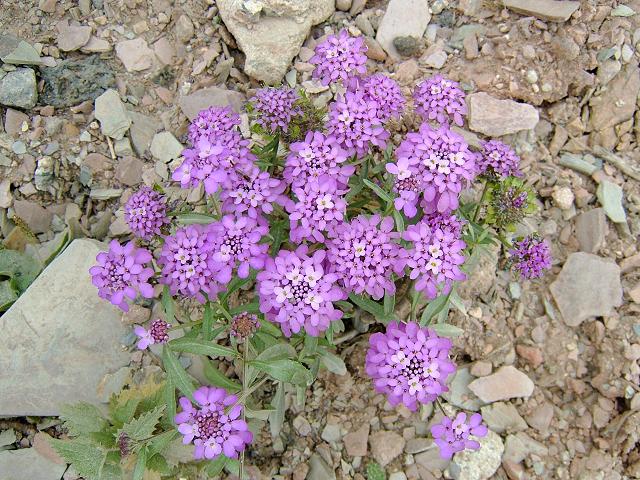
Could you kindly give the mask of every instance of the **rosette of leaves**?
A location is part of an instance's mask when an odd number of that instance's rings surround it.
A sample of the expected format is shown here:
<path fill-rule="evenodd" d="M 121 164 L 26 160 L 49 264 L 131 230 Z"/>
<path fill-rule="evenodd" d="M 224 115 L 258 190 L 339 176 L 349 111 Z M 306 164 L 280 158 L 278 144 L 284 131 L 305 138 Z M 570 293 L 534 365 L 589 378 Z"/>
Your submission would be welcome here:
<path fill-rule="evenodd" d="M 510 232 L 515 231 L 517 225 L 525 216 L 533 214 L 536 210 L 535 199 L 535 194 L 531 188 L 522 179 L 514 177 L 508 177 L 500 182 L 492 182 L 488 185 L 485 223 Z"/>

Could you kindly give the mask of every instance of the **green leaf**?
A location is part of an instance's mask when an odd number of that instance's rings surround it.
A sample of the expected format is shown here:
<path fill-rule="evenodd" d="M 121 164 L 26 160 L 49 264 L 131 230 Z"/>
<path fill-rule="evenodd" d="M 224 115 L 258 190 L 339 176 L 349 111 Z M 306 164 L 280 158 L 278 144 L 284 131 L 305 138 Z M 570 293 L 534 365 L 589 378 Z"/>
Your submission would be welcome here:
<path fill-rule="evenodd" d="M 38 275 L 42 269 L 41 265 L 36 260 L 29 256 L 14 250 L 4 249 L 0 249 L 0 277 L 6 276 L 15 281 L 14 285 L 19 293 L 23 293 Z"/>
<path fill-rule="evenodd" d="M 126 432 L 131 439 L 138 441 L 142 441 L 151 437 L 159 421 L 163 414 L 166 407 L 165 405 L 161 405 L 150 411 L 144 413 L 123 426 L 122 431 Z"/>
<path fill-rule="evenodd" d="M 170 293 L 169 287 L 165 285 L 163 289 L 161 300 L 163 308 L 165 313 L 166 321 L 169 323 L 173 323 L 175 316 L 175 308 L 174 301 Z"/>
<path fill-rule="evenodd" d="M 295 348 L 291 344 L 287 343 L 278 343 L 262 351 L 254 360 L 262 361 L 264 362 L 273 360 L 284 359 L 290 359 L 295 358 L 297 354 Z"/>
<path fill-rule="evenodd" d="M 239 356 L 238 352 L 231 348 L 219 345 L 212 342 L 194 338 L 183 337 L 169 341 L 168 344 L 173 351 L 182 352 L 186 352 L 201 355 L 207 355 L 215 357 L 222 356 L 233 357 L 237 357 Z"/>
<path fill-rule="evenodd" d="M 191 398 L 194 390 L 193 385 L 187 373 L 180 363 L 177 357 L 167 343 L 163 348 L 162 357 L 164 368 L 172 385 L 176 387 L 185 395 Z"/>
<path fill-rule="evenodd" d="M 123 403 L 120 403 L 116 397 L 112 397 L 112 401 L 110 403 L 110 411 L 113 424 L 120 428 L 134 417 L 136 410 L 140 402 L 139 398 L 130 399 Z"/>
<path fill-rule="evenodd" d="M 175 389 L 175 386 L 171 380 L 172 379 L 167 378 L 162 394 L 162 398 L 164 402 L 167 407 L 165 413 L 165 419 L 166 419 L 163 423 L 173 426 L 174 424 L 174 418 L 177 412 Z"/>
<path fill-rule="evenodd" d="M 272 413 L 269 416 L 270 431 L 273 439 L 278 436 L 284 423 L 285 411 L 285 396 L 284 385 L 282 382 L 278 382 L 276 392 L 271 403 L 274 409 Z"/>
<path fill-rule="evenodd" d="M 215 217 L 207 214 L 192 212 L 187 213 L 180 213 L 175 216 L 177 222 L 183 225 L 201 224 L 205 225 L 213 222 L 217 219 Z"/>
<path fill-rule="evenodd" d="M 147 459 L 147 468 L 152 471 L 160 473 L 162 475 L 171 475 L 171 468 L 168 464 L 164 457 L 160 454 L 156 454 L 151 456 Z"/>
<path fill-rule="evenodd" d="M 445 308 L 449 301 L 449 295 L 441 295 L 435 299 L 430 302 L 423 311 L 421 316 L 420 325 L 424 326 L 436 315 Z"/>
<path fill-rule="evenodd" d="M 275 337 L 282 337 L 282 333 L 280 329 L 268 321 L 266 320 L 262 321 L 261 319 L 260 324 L 261 324 L 260 329 L 271 335 Z"/>
<path fill-rule="evenodd" d="M 133 471 L 132 478 L 134 480 L 142 480 L 146 469 L 147 457 L 147 448 L 142 448 L 138 453 L 137 460 Z"/>
<path fill-rule="evenodd" d="M 461 335 L 465 332 L 460 328 L 451 324 L 443 323 L 436 323 L 430 326 L 439 336 L 448 337 L 456 337 Z"/>
<path fill-rule="evenodd" d="M 312 383 L 313 379 L 311 373 L 308 369 L 298 362 L 286 359 L 277 360 L 266 362 L 256 360 L 249 362 L 250 365 L 266 373 L 275 379 L 297 385 L 306 386 Z"/>
<path fill-rule="evenodd" d="M 395 221 L 396 226 L 396 230 L 399 232 L 403 232 L 405 229 L 405 224 L 404 219 L 402 213 L 394 209 L 392 214 Z"/>
<path fill-rule="evenodd" d="M 315 337 L 305 333 L 304 341 L 304 345 L 303 349 L 301 353 L 301 359 L 306 355 L 310 356 L 314 355 L 317 350 L 318 344 L 318 337 Z"/>
<path fill-rule="evenodd" d="M 205 470 L 209 477 L 215 477 L 219 475 L 224 469 L 228 461 L 228 457 L 222 454 L 213 460 L 208 462 Z"/>
<path fill-rule="evenodd" d="M 213 338 L 212 334 L 214 315 L 210 302 L 206 302 L 204 308 L 202 328 L 205 341 L 209 341 Z"/>
<path fill-rule="evenodd" d="M 450 300 L 449 298 L 451 305 L 452 305 L 465 316 L 468 316 L 467 310 L 462 300 L 459 296 L 455 290 L 453 290 L 450 295 Z"/>
<path fill-rule="evenodd" d="M 4 312 L 18 299 L 19 293 L 16 288 L 13 287 L 15 283 L 10 280 L 6 280 L 4 281 L 0 281 L 0 312 Z"/>
<path fill-rule="evenodd" d="M 341 376 L 347 374 L 347 369 L 344 360 L 340 357 L 329 351 L 324 349 L 320 350 L 322 364 L 331 372 L 337 375 Z"/>
<path fill-rule="evenodd" d="M 383 302 L 384 313 L 387 317 L 393 314 L 395 309 L 395 295 L 386 293 L 384 297 Z"/>
<path fill-rule="evenodd" d="M 373 315 L 377 319 L 385 323 L 389 321 L 393 318 L 391 315 L 387 315 L 383 306 L 371 299 L 370 298 L 352 293 L 349 295 L 349 299 L 359 307 L 364 310 Z"/>
<path fill-rule="evenodd" d="M 76 404 L 63 406 L 61 410 L 60 417 L 64 422 L 65 427 L 68 429 L 70 435 L 76 436 L 100 431 L 107 427 L 108 423 L 103 417 L 101 412 L 98 408 L 91 404 L 86 402 L 81 402 Z"/>
<path fill-rule="evenodd" d="M 392 196 L 374 183 L 367 179 L 363 179 L 363 183 L 369 187 L 374 193 L 388 204 L 393 201 Z"/>
<path fill-rule="evenodd" d="M 367 465 L 367 480 L 386 480 L 386 474 L 384 469 L 378 464 L 374 462 L 372 462 Z"/>
<path fill-rule="evenodd" d="M 50 443 L 54 450 L 67 462 L 72 464 L 77 474 L 89 480 L 100 480 L 106 459 L 106 452 L 94 444 L 90 443 L 83 439 L 61 440 L 51 438 Z"/>
<path fill-rule="evenodd" d="M 239 383 L 234 381 L 230 379 L 225 375 L 220 372 L 209 360 L 204 363 L 204 374 L 207 379 L 212 385 L 226 389 L 228 392 L 232 393 L 240 391 L 242 387 Z"/>
<path fill-rule="evenodd" d="M 228 283 L 226 292 L 223 293 L 220 299 L 221 302 L 225 302 L 233 293 L 241 288 L 245 285 L 255 280 L 257 273 L 256 271 L 251 271 L 250 275 L 246 278 L 235 277 Z"/>
<path fill-rule="evenodd" d="M 259 302 L 255 301 L 247 304 L 242 304 L 230 309 L 229 313 L 233 316 L 243 312 L 258 314 L 260 313 L 259 306 Z"/>
<path fill-rule="evenodd" d="M 266 409 L 254 410 L 249 408 L 245 406 L 244 411 L 246 417 L 252 419 L 256 419 L 264 421 L 268 421 L 269 417 L 274 410 L 272 409 Z"/>

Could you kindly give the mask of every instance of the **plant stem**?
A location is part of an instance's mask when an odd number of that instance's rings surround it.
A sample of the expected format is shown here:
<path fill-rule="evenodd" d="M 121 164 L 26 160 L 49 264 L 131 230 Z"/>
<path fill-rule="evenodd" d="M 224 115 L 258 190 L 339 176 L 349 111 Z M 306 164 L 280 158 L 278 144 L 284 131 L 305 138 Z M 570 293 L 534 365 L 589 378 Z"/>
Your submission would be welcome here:
<path fill-rule="evenodd" d="M 478 217 L 482 206 L 483 205 L 489 190 L 489 182 L 485 181 L 480 201 L 476 207 L 473 218 L 473 222 L 476 223 Z"/>
<path fill-rule="evenodd" d="M 203 322 L 202 318 L 201 320 L 198 320 L 186 323 L 180 324 L 177 325 L 168 329 L 168 331 L 173 331 L 198 325 L 202 323 Z"/>
<path fill-rule="evenodd" d="M 436 399 L 436 403 L 441 411 L 445 417 L 449 417 L 448 416 L 443 407 L 439 399 L 437 397 Z"/>
<path fill-rule="evenodd" d="M 246 390 L 247 386 L 248 371 L 247 368 L 248 346 L 249 342 L 247 338 L 243 350 L 243 360 L 242 358 L 243 365 L 243 376 L 242 380 L 243 388 L 243 392 Z M 240 463 L 240 480 L 244 480 L 244 471 L 245 451 L 243 450 L 241 454 Z M 242 418 L 246 423 L 246 415 L 245 408 L 243 408 L 242 414 Z"/>
<path fill-rule="evenodd" d="M 228 321 L 232 321 L 233 319 L 231 315 L 228 311 L 222 304 L 220 301 L 216 301 L 217 305 L 219 308 L 221 312 Z"/>

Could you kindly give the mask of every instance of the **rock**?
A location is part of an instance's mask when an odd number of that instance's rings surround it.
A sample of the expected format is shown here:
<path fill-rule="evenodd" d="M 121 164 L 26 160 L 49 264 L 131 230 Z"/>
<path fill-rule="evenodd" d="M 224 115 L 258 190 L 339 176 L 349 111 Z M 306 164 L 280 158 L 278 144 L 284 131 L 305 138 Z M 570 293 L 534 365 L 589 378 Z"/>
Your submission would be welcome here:
<path fill-rule="evenodd" d="M 211 106 L 229 106 L 235 111 L 239 113 L 243 112 L 245 98 L 242 93 L 217 87 L 212 87 L 199 90 L 192 94 L 181 97 L 179 101 L 179 106 L 189 120 L 193 120 L 201 110 L 207 109 Z"/>
<path fill-rule="evenodd" d="M 446 52 L 442 49 L 438 49 L 424 57 L 424 63 L 428 66 L 435 69 L 441 69 L 444 65 L 448 57 Z"/>
<path fill-rule="evenodd" d="M 560 187 L 555 189 L 552 193 L 552 198 L 556 206 L 562 210 L 570 210 L 573 204 L 575 197 L 570 187 Z"/>
<path fill-rule="evenodd" d="M 480 442 L 480 449 L 475 451 L 469 450 L 465 450 L 455 454 L 450 465 L 449 470 L 451 477 L 455 480 L 487 480 L 491 478 L 500 466 L 505 448 L 499 435 L 490 430 L 485 437 L 476 439 Z"/>
<path fill-rule="evenodd" d="M 183 14 L 176 20 L 175 26 L 175 30 L 176 38 L 183 43 L 188 43 L 194 35 L 195 31 L 194 26 L 190 18 L 187 15 Z"/>
<path fill-rule="evenodd" d="M 329 443 L 334 443 L 340 440 L 341 438 L 340 425 L 334 424 L 327 424 L 323 430 L 321 434 L 322 439 Z"/>
<path fill-rule="evenodd" d="M 41 99 L 42 103 L 56 107 L 67 107 L 77 105 L 86 101 L 93 101 L 106 90 L 115 86 L 115 79 L 112 68 L 96 55 L 80 60 L 64 60 L 54 68 L 41 68 L 41 75 L 44 82 L 44 88 Z"/>
<path fill-rule="evenodd" d="M 565 323 L 569 326 L 577 326 L 585 320 L 591 317 L 610 315 L 622 304 L 623 293 L 620 281 L 620 268 L 612 261 L 589 253 L 577 252 L 569 256 L 556 280 L 550 286 L 550 290 L 559 308 Z"/>
<path fill-rule="evenodd" d="M 532 395 L 534 388 L 534 384 L 528 376 L 511 365 L 501 367 L 494 373 L 488 376 L 476 379 L 469 384 L 469 389 L 484 402 L 488 403 L 522 397 L 526 398 Z"/>
<path fill-rule="evenodd" d="M 12 205 L 13 199 L 11 192 L 11 182 L 9 179 L 5 179 L 0 182 L 0 208 L 8 208 Z"/>
<path fill-rule="evenodd" d="M 591 107 L 591 113 L 589 121 L 589 126 L 592 131 L 600 131 L 628 120 L 633 116 L 636 106 L 636 99 L 640 91 L 640 70 L 637 64 L 630 63 L 624 67 L 607 86 L 607 88 L 602 90 L 600 95 L 591 97 L 589 104 Z"/>
<path fill-rule="evenodd" d="M 609 219 L 615 223 L 627 223 L 626 214 L 622 205 L 623 195 L 623 191 L 621 187 L 607 180 L 602 180 L 599 185 L 596 193 L 599 201 Z"/>
<path fill-rule="evenodd" d="M 144 163 L 140 159 L 130 156 L 126 156 L 117 163 L 115 171 L 115 178 L 126 186 L 134 186 L 138 184 L 142 181 L 142 174 Z"/>
<path fill-rule="evenodd" d="M 254 8 L 250 12 L 245 6 L 245 0 L 218 0 L 217 5 L 221 17 L 228 30 L 232 33 L 246 57 L 244 70 L 247 75 L 269 84 L 278 84 L 287 72 L 290 62 L 298 53 L 312 26 L 324 21 L 334 12 L 335 0 L 263 0 L 259 2 L 250 2 Z"/>
<path fill-rule="evenodd" d="M 471 366 L 470 371 L 471 375 L 478 377 L 483 377 L 491 374 L 492 370 L 492 366 L 491 362 L 483 361 L 477 361 Z"/>
<path fill-rule="evenodd" d="M 553 417 L 554 412 L 553 407 L 550 403 L 546 402 L 537 407 L 527 418 L 528 424 L 542 433 L 546 433 L 548 430 Z"/>
<path fill-rule="evenodd" d="M 403 56 L 408 57 L 415 55 L 420 49 L 420 42 L 418 38 L 411 36 L 400 36 L 402 37 L 397 37 L 393 40 L 393 44 L 399 54 Z"/>
<path fill-rule="evenodd" d="M 21 219 L 26 222 L 33 233 L 42 233 L 48 231 L 53 217 L 52 213 L 42 207 L 37 203 L 25 200 L 15 200 L 13 207 L 16 215 Z"/>
<path fill-rule="evenodd" d="M 526 430 L 529 426 L 519 414 L 514 406 L 510 403 L 500 402 L 495 403 L 481 408 L 483 419 L 491 430 L 497 433 L 512 432 L 516 432 Z"/>
<path fill-rule="evenodd" d="M 24 113 L 20 111 L 9 108 L 7 108 L 6 112 L 4 125 L 6 133 L 13 137 L 19 136 L 23 131 L 23 125 L 27 122 L 27 130 L 29 123 L 29 117 Z"/>
<path fill-rule="evenodd" d="M 498 245 L 490 245 L 476 251 L 466 263 L 468 270 L 468 279 L 458 285 L 458 292 L 461 298 L 470 300 L 475 298 L 479 295 L 485 295 L 495 286 L 498 260 L 500 249 Z"/>
<path fill-rule="evenodd" d="M 543 20 L 558 22 L 563 22 L 568 20 L 574 12 L 580 7 L 580 1 L 563 0 L 565 1 L 555 0 L 538 0 L 534 1 L 526 0 L 503 0 L 503 5 L 508 8 L 524 15 L 534 16 Z"/>
<path fill-rule="evenodd" d="M 112 47 L 110 42 L 107 40 L 93 36 L 92 36 L 86 44 L 79 49 L 84 53 L 105 53 L 111 51 Z"/>
<path fill-rule="evenodd" d="M 12 373 L 0 376 L 0 415 L 19 416 L 59 416 L 61 404 L 83 401 L 96 403 L 96 387 L 105 374 L 129 364 L 129 354 L 121 348 L 121 340 L 128 331 L 120 321 L 121 313 L 118 308 L 99 298 L 88 271 L 95 263 L 95 257 L 106 245 L 83 239 L 73 241 L 44 271 L 3 316 L 3 334 L 0 338 L 0 371 Z M 25 475 L 16 478 L 49 478 L 35 475 Z"/>
<path fill-rule="evenodd" d="M 405 446 L 405 439 L 397 433 L 389 431 L 379 431 L 369 436 L 369 441 L 371 448 L 371 454 L 375 461 L 383 467 L 387 465 L 397 457 L 402 454 Z"/>
<path fill-rule="evenodd" d="M 100 121 L 102 134 L 115 139 L 121 139 L 129 128 L 132 122 L 117 91 L 112 88 L 106 91 L 95 100 L 95 118 Z"/>
<path fill-rule="evenodd" d="M 525 130 L 532 130 L 537 125 L 539 118 L 538 110 L 530 105 L 509 100 L 500 100 L 493 97 L 484 92 L 470 94 L 467 98 L 469 109 L 469 129 L 493 137 L 497 137 Z"/>
<path fill-rule="evenodd" d="M 17 68 L 16 70 L 8 72 L 4 77 L 0 77 L 0 105 L 29 109 L 34 107 L 37 102 L 38 96 L 35 73 L 31 68 Z"/>
<path fill-rule="evenodd" d="M 58 32 L 57 41 L 57 45 L 59 49 L 66 52 L 78 50 L 87 43 L 91 37 L 92 29 L 90 26 L 79 26 L 69 25 L 65 22 L 62 22 L 57 25 Z"/>
<path fill-rule="evenodd" d="M 160 160 L 165 163 L 167 163 L 174 159 L 179 158 L 183 150 L 183 146 L 177 140 L 170 132 L 162 132 L 155 135 L 151 144 L 150 150 L 153 157 Z"/>
<path fill-rule="evenodd" d="M 23 479 L 44 480 L 60 480 L 67 469 L 67 464 L 57 464 L 39 454 L 35 448 L 24 448 L 24 449 L 0 451 L 0 473 L 2 480 L 19 480 Z"/>
<path fill-rule="evenodd" d="M 312 432 L 312 428 L 309 422 L 304 415 L 298 415 L 293 421 L 293 426 L 297 433 L 302 436 L 309 436 Z"/>
<path fill-rule="evenodd" d="M 149 150 L 153 137 L 162 127 L 162 123 L 153 117 L 141 114 L 133 111 L 129 111 L 128 114 L 132 122 L 129 132 L 134 149 L 139 156 L 144 156 Z"/>
<path fill-rule="evenodd" d="M 32 444 L 34 449 L 43 457 L 47 459 L 56 464 L 62 465 L 66 466 L 66 461 L 60 457 L 50 444 L 51 436 L 44 432 L 40 431 L 34 435 Z"/>
<path fill-rule="evenodd" d="M 154 54 L 144 39 L 139 37 L 135 39 L 122 41 L 116 44 L 115 49 L 117 57 L 124 65 L 128 72 L 136 72 L 148 69 L 153 65 Z"/>
<path fill-rule="evenodd" d="M 366 53 L 368 58 L 377 61 L 384 61 L 386 58 L 386 54 L 384 50 L 378 42 L 373 38 L 368 36 L 364 38 L 368 49 Z"/>
<path fill-rule="evenodd" d="M 476 411 L 480 409 L 481 403 L 473 394 L 469 388 L 469 384 L 473 381 L 473 377 L 469 374 L 469 370 L 465 367 L 457 370 L 453 377 L 449 382 L 449 391 L 442 395 L 449 403 L 457 407 L 469 410 Z"/>
<path fill-rule="evenodd" d="M 515 463 L 520 463 L 530 454 L 534 454 L 538 456 L 543 457 L 547 455 L 548 451 L 547 447 L 536 441 L 523 432 L 520 432 L 514 435 L 508 435 L 505 442 L 505 447 L 503 459 Z"/>
<path fill-rule="evenodd" d="M 600 208 L 596 208 L 582 213 L 575 218 L 575 233 L 581 251 L 589 253 L 597 253 L 604 245 L 606 237 L 607 227 L 604 209 Z"/>
<path fill-rule="evenodd" d="M 351 16 L 355 16 L 363 11 L 367 3 L 367 0 L 352 0 L 352 5 L 350 11 Z"/>
<path fill-rule="evenodd" d="M 343 441 L 347 454 L 353 457 L 363 457 L 367 455 L 370 426 L 367 422 L 359 428 L 359 429 L 344 436 Z"/>
<path fill-rule="evenodd" d="M 21 39 L 10 35 L 0 35 L 0 60 L 5 63 L 16 65 L 41 65 L 42 63 L 40 56 L 33 46 Z"/>
<path fill-rule="evenodd" d="M 389 477 L 389 480 L 407 480 L 407 477 L 405 473 L 403 472 L 393 472 L 395 473 L 391 473 Z"/>
<path fill-rule="evenodd" d="M 446 470 L 450 464 L 450 460 L 444 459 L 440 456 L 439 449 L 435 443 L 431 440 L 429 440 L 429 446 L 423 451 L 415 455 L 415 463 L 430 472 L 434 472 L 436 470 L 442 472 Z"/>
<path fill-rule="evenodd" d="M 399 58 L 400 54 L 394 44 L 394 39 L 398 37 L 413 37 L 420 39 L 424 34 L 431 18 L 428 0 L 391 0 L 377 30 L 376 40 L 392 58 Z"/>
<path fill-rule="evenodd" d="M 309 458 L 309 471 L 306 477 L 306 480 L 336 480 L 336 476 L 334 471 L 321 456 L 315 453 Z"/>

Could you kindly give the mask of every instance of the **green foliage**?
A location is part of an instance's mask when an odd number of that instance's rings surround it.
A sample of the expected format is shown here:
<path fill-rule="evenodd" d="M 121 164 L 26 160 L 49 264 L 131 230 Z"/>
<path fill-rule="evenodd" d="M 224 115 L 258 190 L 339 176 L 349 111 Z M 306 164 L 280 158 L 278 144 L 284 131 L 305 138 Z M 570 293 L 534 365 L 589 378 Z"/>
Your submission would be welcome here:
<path fill-rule="evenodd" d="M 367 465 L 367 480 L 386 480 L 386 474 L 383 468 L 379 464 L 372 462 Z"/>
<path fill-rule="evenodd" d="M 133 419 L 122 427 L 122 432 L 126 433 L 133 441 L 142 441 L 146 440 L 152 436 L 160 419 L 162 416 L 165 409 L 165 405 L 161 405 L 150 411 L 144 413 L 138 417 Z"/>
<path fill-rule="evenodd" d="M 42 270 L 42 266 L 35 259 L 17 251 L 6 249 L 0 249 L 0 312 L 6 311 L 28 287 L 35 279 Z"/>
<path fill-rule="evenodd" d="M 60 417 L 63 421 L 70 435 L 76 436 L 100 431 L 104 429 L 109 423 L 104 419 L 102 414 L 98 408 L 91 404 L 84 402 L 72 405 L 66 405 L 62 407 Z"/>
<path fill-rule="evenodd" d="M 51 439 L 50 442 L 55 451 L 69 463 L 71 463 L 78 474 L 84 477 L 88 480 L 104 480 L 103 472 L 105 463 L 107 459 L 107 452 L 94 443 L 90 442 L 85 439 L 78 438 L 78 439 L 65 440 Z"/>

